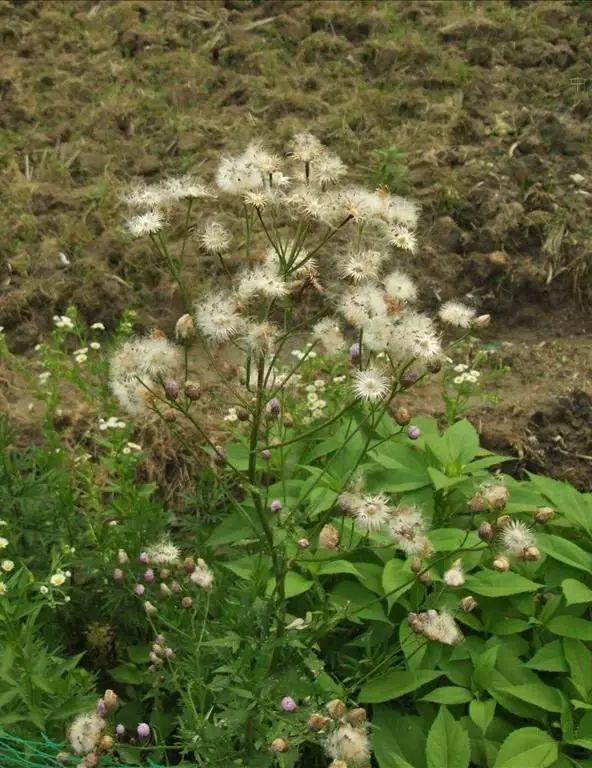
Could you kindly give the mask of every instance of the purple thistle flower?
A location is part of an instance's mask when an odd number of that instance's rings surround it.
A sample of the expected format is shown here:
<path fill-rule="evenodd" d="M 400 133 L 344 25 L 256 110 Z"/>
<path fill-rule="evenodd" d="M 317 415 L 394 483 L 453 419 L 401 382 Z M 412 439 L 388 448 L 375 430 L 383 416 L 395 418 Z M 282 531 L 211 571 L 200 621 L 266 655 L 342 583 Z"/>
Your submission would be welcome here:
<path fill-rule="evenodd" d="M 142 739 L 149 739 L 151 731 L 150 730 L 150 726 L 146 723 L 139 723 L 136 730 L 138 736 Z"/>
<path fill-rule="evenodd" d="M 172 400 L 175 400 L 179 397 L 180 387 L 177 381 L 171 378 L 165 379 L 164 386 L 165 392 L 168 398 Z"/>
<path fill-rule="evenodd" d="M 149 563 L 149 557 L 147 553 L 146 552 L 142 552 L 139 556 L 138 560 L 139 560 L 140 563 L 145 565 Z"/>
<path fill-rule="evenodd" d="M 349 355 L 350 353 L 350 361 L 353 363 L 359 361 L 361 354 L 361 348 L 359 343 L 355 343 L 351 345 Z"/>
<path fill-rule="evenodd" d="M 281 409 L 281 405 L 280 401 L 276 398 L 272 398 L 267 404 L 266 409 L 268 413 L 272 416 L 276 417 L 280 415 Z"/>
<path fill-rule="evenodd" d="M 126 730 L 124 725 L 120 723 L 116 725 L 115 730 L 117 737 L 120 738 L 120 739 L 124 737 L 125 733 Z"/>
<path fill-rule="evenodd" d="M 149 568 L 145 571 L 143 579 L 148 583 L 153 582 L 155 578 L 155 575 L 153 570 Z"/>
<path fill-rule="evenodd" d="M 408 432 L 408 436 L 411 440 L 415 440 L 419 438 L 421 435 L 421 429 L 417 426 L 414 425 L 409 427 Z"/>
<path fill-rule="evenodd" d="M 270 510 L 273 512 L 279 512 L 282 508 L 282 504 L 280 500 L 276 499 L 271 502 L 270 506 Z"/>
<path fill-rule="evenodd" d="M 286 712 L 293 712 L 298 709 L 298 705 L 292 697 L 286 695 L 281 701 L 281 708 Z"/>
<path fill-rule="evenodd" d="M 134 588 L 134 591 L 137 596 L 143 596 L 145 592 L 145 588 L 144 585 L 140 584 L 136 584 Z"/>

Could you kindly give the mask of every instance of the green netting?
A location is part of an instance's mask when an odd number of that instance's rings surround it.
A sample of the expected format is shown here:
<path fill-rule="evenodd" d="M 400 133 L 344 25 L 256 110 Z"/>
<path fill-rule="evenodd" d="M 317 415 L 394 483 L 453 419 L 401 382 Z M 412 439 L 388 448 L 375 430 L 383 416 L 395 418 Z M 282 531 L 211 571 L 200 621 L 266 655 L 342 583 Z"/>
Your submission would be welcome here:
<path fill-rule="evenodd" d="M 67 766 L 74 766 L 81 762 L 81 758 L 72 758 L 64 762 L 58 759 L 59 754 L 70 753 L 67 744 L 54 742 L 43 735 L 38 741 L 24 740 L 12 735 L 0 728 L 0 768 L 67 768 Z M 126 768 L 124 764 L 113 760 L 105 755 L 100 762 L 101 768 Z M 145 764 L 148 768 L 164 768 L 148 759 Z"/>

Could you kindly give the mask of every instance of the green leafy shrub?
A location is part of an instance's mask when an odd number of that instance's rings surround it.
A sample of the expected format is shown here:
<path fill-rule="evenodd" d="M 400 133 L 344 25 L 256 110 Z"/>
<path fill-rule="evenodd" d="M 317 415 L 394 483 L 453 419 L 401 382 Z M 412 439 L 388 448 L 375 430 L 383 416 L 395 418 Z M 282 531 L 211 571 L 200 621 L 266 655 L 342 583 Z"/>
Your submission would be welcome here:
<path fill-rule="evenodd" d="M 160 331 L 131 338 L 131 318 L 124 318 L 110 353 L 109 385 L 126 416 L 117 415 L 108 395 L 105 358 L 91 358 L 89 333 L 72 312 L 57 319 L 53 342 L 40 352 L 45 444 L 23 453 L 5 451 L 2 491 L 11 540 L 22 561 L 8 568 L 1 603 L 20 595 L 22 573 L 35 594 L 36 623 L 17 612 L 12 617 L 15 639 L 25 633 L 43 660 L 41 620 L 73 645 L 85 644 L 84 664 L 96 670 L 105 693 L 93 707 L 82 697 L 69 739 L 82 767 L 90 768 L 107 754 L 133 765 L 150 759 L 174 765 L 364 768 L 375 763 L 382 768 L 508 768 L 521 765 L 586 767 L 592 742 L 589 601 L 592 558 L 590 496 L 547 478 L 532 476 L 522 482 L 499 472 L 506 458 L 484 450 L 470 421 L 458 419 L 466 392 L 448 408 L 449 425 L 442 433 L 436 420 L 415 416 L 400 403 L 422 379 L 449 364 L 449 355 L 489 320 L 454 300 L 440 307 L 438 321 L 462 329 L 456 339 L 417 308 L 418 287 L 391 262 L 416 248 L 414 205 L 385 191 L 335 186 L 346 169 L 312 137 L 304 134 L 293 145 L 292 187 L 278 159 L 255 146 L 221 164 L 217 175 L 221 197 L 245 225 L 240 237 L 219 220 L 207 221 L 215 196 L 209 187 L 189 177 L 131 191 L 127 202 L 141 210 L 127 221 L 130 234 L 147 238 L 156 261 L 169 271 L 187 311 L 177 322 L 174 343 Z M 145 480 L 148 429 L 193 456 L 181 506 L 166 507 L 167 489 Z M 63 382 L 74 386 L 91 407 L 83 434 L 67 447 L 55 431 Z M 193 304 L 182 266 L 196 239 L 210 260 L 217 288 Z M 27 717 L 38 729 L 47 729 L 54 701 L 29 706 Z M 176 242 L 164 236 L 181 200 L 186 201 Z M 72 691 L 52 686 L 45 693 L 67 704 Z M 196 201 L 201 205 L 198 230 L 191 227 Z"/>

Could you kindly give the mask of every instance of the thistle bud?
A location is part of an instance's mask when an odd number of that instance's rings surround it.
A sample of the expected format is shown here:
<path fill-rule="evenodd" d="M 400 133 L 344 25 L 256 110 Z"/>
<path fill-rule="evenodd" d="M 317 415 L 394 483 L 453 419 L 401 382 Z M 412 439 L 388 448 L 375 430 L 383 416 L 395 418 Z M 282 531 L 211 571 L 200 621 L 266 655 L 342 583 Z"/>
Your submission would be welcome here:
<path fill-rule="evenodd" d="M 409 423 L 411 419 L 411 413 L 407 408 L 401 407 L 395 411 L 395 420 L 397 424 L 401 426 L 405 426 Z"/>
<path fill-rule="evenodd" d="M 501 572 L 507 572 L 510 568 L 510 562 L 508 558 L 504 555 L 498 555 L 493 561 L 493 567 L 497 570 Z"/>
<path fill-rule="evenodd" d="M 125 736 L 125 732 L 126 730 L 124 725 L 120 723 L 116 725 L 115 731 L 118 738 L 121 739 Z"/>
<path fill-rule="evenodd" d="M 151 602 L 147 601 L 144 604 L 144 609 L 147 615 L 154 615 L 157 613 L 157 609 Z"/>
<path fill-rule="evenodd" d="M 282 502 L 278 499 L 274 499 L 270 504 L 270 511 L 276 513 L 282 510 Z"/>
<path fill-rule="evenodd" d="M 410 627 L 415 633 L 420 634 L 422 630 L 422 623 L 420 618 L 417 613 L 412 612 L 408 614 L 407 620 Z"/>
<path fill-rule="evenodd" d="M 143 577 L 145 582 L 150 583 L 154 581 L 155 577 L 155 575 L 153 569 L 149 568 L 144 573 Z"/>
<path fill-rule="evenodd" d="M 347 711 L 347 707 L 343 701 L 339 699 L 334 699 L 326 704 L 326 708 L 330 716 L 334 719 L 340 719 L 344 717 Z"/>
<path fill-rule="evenodd" d="M 418 577 L 420 581 L 421 582 L 427 586 L 429 586 L 433 583 L 433 579 L 432 574 L 428 571 L 426 571 L 422 573 Z"/>
<path fill-rule="evenodd" d="M 171 574 L 169 569 L 161 569 L 159 572 L 159 576 L 161 580 L 165 580 L 169 578 Z"/>
<path fill-rule="evenodd" d="M 161 582 L 160 586 L 160 590 L 161 594 L 165 596 L 170 596 L 168 595 L 172 594 L 172 590 L 170 588 L 166 583 L 162 582 Z"/>
<path fill-rule="evenodd" d="M 147 553 L 145 552 L 141 552 L 138 558 L 139 563 L 144 564 L 144 565 L 149 564 L 149 557 Z"/>
<path fill-rule="evenodd" d="M 292 427 L 294 423 L 294 421 L 293 417 L 291 413 L 286 412 L 283 416 L 283 423 L 285 427 Z"/>
<path fill-rule="evenodd" d="M 319 536 L 319 547 L 323 549 L 336 549 L 339 544 L 340 536 L 338 529 L 333 524 L 326 524 L 321 530 Z"/>
<path fill-rule="evenodd" d="M 306 549 L 310 547 L 310 543 L 309 539 L 305 538 L 300 538 L 297 542 L 299 548 L 304 549 Z"/>
<path fill-rule="evenodd" d="M 350 362 L 355 363 L 360 360 L 361 356 L 361 348 L 359 343 L 353 343 L 350 348 Z"/>
<path fill-rule="evenodd" d="M 266 412 L 272 417 L 276 417 L 280 415 L 281 409 L 281 405 L 280 401 L 276 398 L 272 398 L 266 405 Z"/>
<path fill-rule="evenodd" d="M 192 401 L 197 401 L 201 396 L 201 386 L 198 382 L 186 381 L 184 387 L 184 392 L 187 398 Z"/>
<path fill-rule="evenodd" d="M 485 314 L 478 316 L 473 322 L 474 327 L 486 327 L 490 325 L 491 318 L 490 314 Z"/>
<path fill-rule="evenodd" d="M 483 496 L 490 507 L 496 510 L 500 510 L 504 509 L 509 499 L 509 492 L 506 486 L 501 484 L 497 484 L 487 487 L 483 492 Z"/>
<path fill-rule="evenodd" d="M 151 731 L 150 726 L 146 723 L 139 723 L 136 730 L 138 737 L 142 740 L 147 740 L 150 736 Z"/>
<path fill-rule="evenodd" d="M 250 416 L 248 412 L 244 409 L 239 409 L 237 412 L 237 416 L 240 422 L 245 422 L 249 421 Z"/>
<path fill-rule="evenodd" d="M 188 573 L 192 573 L 195 569 L 196 565 L 194 558 L 190 557 L 186 557 L 183 562 L 183 566 L 184 570 Z"/>
<path fill-rule="evenodd" d="M 401 384 L 405 387 L 409 387 L 416 383 L 419 377 L 418 373 L 414 371 L 406 371 L 401 378 Z"/>
<path fill-rule="evenodd" d="M 421 430 L 418 426 L 414 425 L 410 427 L 409 428 L 407 433 L 410 440 L 417 440 L 421 435 Z"/>
<path fill-rule="evenodd" d="M 272 456 L 272 455 L 271 451 L 267 449 L 263 449 L 261 452 L 261 458 L 266 461 L 267 461 L 271 460 Z"/>
<path fill-rule="evenodd" d="M 494 529 L 491 523 L 487 522 L 483 522 L 479 527 L 478 532 L 479 538 L 484 541 L 492 541 L 494 537 Z"/>
<path fill-rule="evenodd" d="M 478 605 L 477 601 L 473 598 L 474 597 L 470 595 L 465 597 L 460 601 L 459 605 L 461 610 L 466 613 L 472 612 Z"/>
<path fill-rule="evenodd" d="M 162 417 L 165 422 L 170 423 L 174 423 L 178 420 L 178 415 L 176 410 L 172 408 L 166 408 L 162 413 Z"/>
<path fill-rule="evenodd" d="M 412 572 L 417 574 L 418 573 L 422 570 L 422 562 L 420 558 L 419 557 L 415 557 L 412 562 L 411 565 L 411 570 Z"/>
<path fill-rule="evenodd" d="M 184 598 L 183 596 L 181 603 L 183 608 L 191 608 L 193 604 L 193 599 L 189 596 L 185 596 Z"/>
<path fill-rule="evenodd" d="M 113 748 L 114 742 L 113 738 L 109 735 L 104 735 L 100 740 L 98 744 L 99 750 L 103 752 L 107 752 Z"/>
<path fill-rule="evenodd" d="M 307 722 L 309 729 L 316 732 L 320 731 L 324 728 L 331 722 L 331 718 L 327 716 L 323 715 L 319 713 L 313 713 L 309 718 Z"/>
<path fill-rule="evenodd" d="M 121 569 L 117 568 L 113 570 L 113 580 L 118 583 L 122 583 L 123 582 L 125 578 L 125 574 L 124 573 Z"/>
<path fill-rule="evenodd" d="M 103 698 L 106 708 L 107 714 L 111 714 L 118 706 L 119 702 L 119 698 L 117 694 L 111 689 L 107 689 L 104 693 Z"/>
<path fill-rule="evenodd" d="M 288 751 L 289 747 L 289 742 L 284 738 L 276 738 L 271 743 L 270 747 L 273 752 L 279 753 L 283 753 Z"/>
<path fill-rule="evenodd" d="M 171 378 L 167 378 L 164 383 L 164 389 L 167 397 L 172 400 L 177 400 L 180 391 L 180 387 L 178 383 L 175 379 Z"/>
<path fill-rule="evenodd" d="M 350 710 L 347 714 L 347 720 L 353 725 L 360 724 L 366 721 L 367 717 L 367 713 L 364 707 L 357 707 Z"/>
<path fill-rule="evenodd" d="M 172 592 L 177 594 L 181 592 L 182 591 L 182 587 L 181 586 L 177 581 L 173 581 L 170 587 Z"/>
<path fill-rule="evenodd" d="M 469 501 L 469 508 L 472 512 L 477 513 L 481 513 L 486 511 L 488 507 L 487 502 L 483 495 L 477 491 Z"/>
<path fill-rule="evenodd" d="M 226 452 L 223 446 L 219 445 L 214 446 L 215 450 L 213 457 L 213 460 L 216 465 L 223 466 L 226 462 Z"/>
<path fill-rule="evenodd" d="M 117 554 L 118 562 L 122 565 L 128 564 L 129 562 L 129 558 L 125 550 L 123 549 L 119 549 Z"/>
<path fill-rule="evenodd" d="M 549 507 L 540 507 L 535 510 L 534 517 L 535 522 L 545 524 L 552 520 L 555 516 L 555 510 Z"/>
<path fill-rule="evenodd" d="M 435 374 L 439 372 L 442 368 L 442 361 L 439 359 L 435 359 L 437 360 L 430 361 L 427 366 L 429 372 L 433 374 Z"/>
<path fill-rule="evenodd" d="M 192 340 L 196 335 L 196 330 L 194 320 L 190 314 L 184 314 L 177 320 L 175 328 L 175 335 L 177 340 L 181 342 L 186 342 Z"/>
<path fill-rule="evenodd" d="M 532 546 L 525 549 L 523 553 L 523 559 L 527 561 L 536 561 L 540 559 L 541 555 L 539 548 L 535 546 Z"/>
<path fill-rule="evenodd" d="M 496 521 L 496 528 L 501 529 L 505 527 L 511 522 L 511 518 L 509 515 L 505 514 L 498 517 Z"/>

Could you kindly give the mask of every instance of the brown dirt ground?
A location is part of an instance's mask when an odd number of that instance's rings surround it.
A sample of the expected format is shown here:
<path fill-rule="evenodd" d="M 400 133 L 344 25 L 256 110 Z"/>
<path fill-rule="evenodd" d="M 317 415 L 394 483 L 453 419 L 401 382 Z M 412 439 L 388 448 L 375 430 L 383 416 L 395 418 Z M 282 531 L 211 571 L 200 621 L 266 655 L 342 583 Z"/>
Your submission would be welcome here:
<path fill-rule="evenodd" d="M 0 0 L 0 318 L 13 352 L 27 354 L 50 328 L 52 315 L 75 303 L 88 321 L 101 320 L 111 328 L 124 307 L 138 308 L 141 325 L 171 328 L 181 304 L 144 244 L 129 243 L 120 227 L 119 189 L 132 177 L 156 178 L 161 174 L 190 170 L 207 176 L 222 151 L 238 149 L 256 136 L 281 149 L 294 130 L 312 130 L 337 151 L 363 181 L 382 181 L 417 198 L 423 205 L 420 254 L 410 266 L 431 301 L 466 295 L 495 317 L 490 335 L 501 343 L 512 370 L 499 384 L 500 404 L 474 411 L 488 445 L 519 452 L 521 466 L 549 471 L 588 489 L 592 445 L 590 298 L 592 294 L 592 63 L 592 2 L 414 2 L 250 0 L 199 2 L 102 1 L 31 2 Z M 439 413 L 440 398 L 434 385 L 424 387 L 414 408 Z M 381 168 L 375 152 L 395 145 L 405 158 Z M 191 279 L 204 280 L 203 268 L 191 254 Z M 60 267 L 58 252 L 66 252 L 72 266 Z"/>

